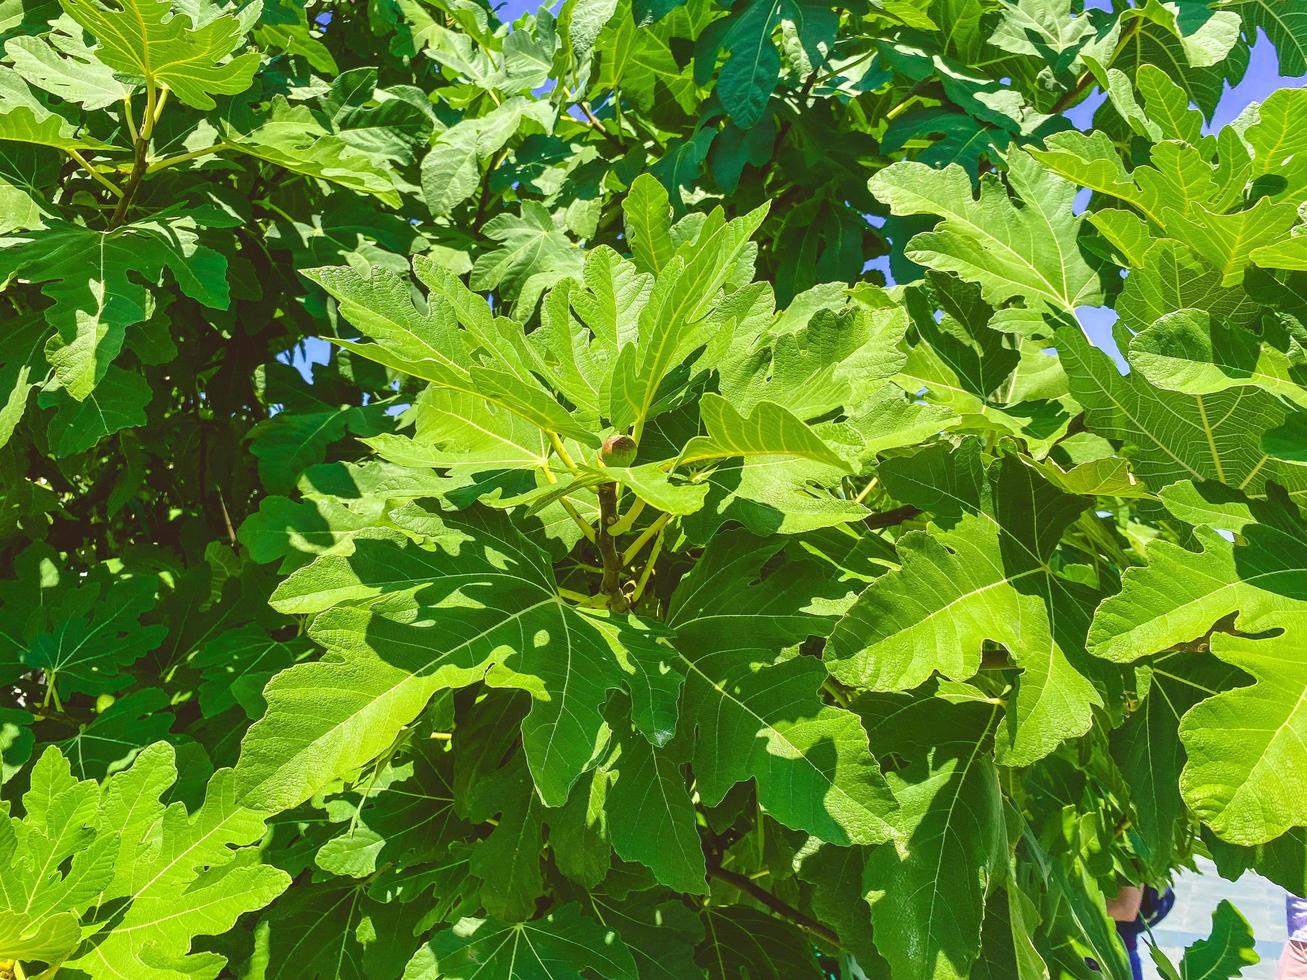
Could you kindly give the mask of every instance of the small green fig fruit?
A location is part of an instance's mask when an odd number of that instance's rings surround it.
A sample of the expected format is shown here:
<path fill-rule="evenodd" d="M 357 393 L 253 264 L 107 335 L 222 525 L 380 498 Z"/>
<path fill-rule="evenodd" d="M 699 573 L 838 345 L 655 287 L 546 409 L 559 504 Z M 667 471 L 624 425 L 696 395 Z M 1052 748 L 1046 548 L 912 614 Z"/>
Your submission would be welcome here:
<path fill-rule="evenodd" d="M 621 467 L 626 467 L 634 463 L 637 452 L 637 445 L 634 439 L 626 434 L 614 434 L 605 439 L 599 454 L 600 460 L 606 465 Z"/>

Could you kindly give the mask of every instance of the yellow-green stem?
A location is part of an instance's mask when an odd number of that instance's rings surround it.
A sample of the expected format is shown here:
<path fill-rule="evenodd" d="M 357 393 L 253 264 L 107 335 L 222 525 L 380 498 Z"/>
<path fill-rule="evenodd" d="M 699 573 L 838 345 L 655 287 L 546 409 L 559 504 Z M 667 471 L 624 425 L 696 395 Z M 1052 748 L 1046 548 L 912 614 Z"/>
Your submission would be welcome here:
<path fill-rule="evenodd" d="M 130 96 L 124 96 L 123 100 L 124 119 L 131 142 L 135 143 L 139 136 L 134 117 Z"/>
<path fill-rule="evenodd" d="M 566 497 L 560 497 L 559 502 L 563 508 L 569 515 L 581 530 L 586 539 L 592 543 L 596 541 L 594 529 L 579 513 Z M 542 468 L 548 482 L 553 485 L 558 482 L 547 463 Z"/>
<path fill-rule="evenodd" d="M 653 537 L 658 534 L 671 518 L 671 514 L 664 514 L 641 533 L 623 555 L 622 560 L 623 565 L 629 564 L 634 558 Z"/>
<path fill-rule="evenodd" d="M 611 534 L 616 537 L 628 533 L 636 520 L 645 509 L 645 502 L 638 497 L 624 515 L 609 529 Z"/>
<path fill-rule="evenodd" d="M 559 458 L 570 471 L 576 472 L 577 468 L 574 461 L 566 449 L 561 439 L 557 433 L 552 431 L 547 431 L 552 445 Z"/>
<path fill-rule="evenodd" d="M 850 701 L 845 693 L 837 684 L 833 679 L 828 676 L 822 683 L 822 688 L 841 706 L 846 708 L 850 706 Z"/>
<path fill-rule="evenodd" d="M 147 81 L 146 94 L 146 104 L 139 136 L 137 142 L 146 141 L 150 139 L 156 121 L 157 97 L 157 89 L 152 81 Z"/>
<path fill-rule="evenodd" d="M 638 601 L 642 596 L 651 577 L 653 569 L 662 549 L 664 537 L 661 529 L 657 535 L 645 566 L 638 579 L 631 600 L 632 604 Z"/>
<path fill-rule="evenodd" d="M 570 501 L 566 497 L 560 498 L 560 503 L 582 532 L 586 539 L 592 543 L 595 541 L 595 532 L 591 524 L 583 518 Z"/>
<path fill-rule="evenodd" d="M 171 90 L 164 88 L 160 92 L 153 115 L 153 121 L 156 125 L 161 116 Z"/>
<path fill-rule="evenodd" d="M 45 695 L 40 706 L 40 711 L 43 716 L 53 700 L 55 714 L 63 714 L 62 704 L 57 692 L 57 672 L 46 672 L 45 678 L 46 688 Z"/>
<path fill-rule="evenodd" d="M 622 613 L 629 607 L 629 603 L 621 588 L 621 572 L 628 562 L 620 555 L 609 529 L 617 521 L 616 506 L 616 483 L 604 483 L 595 488 L 599 498 L 600 514 L 596 536 L 596 546 L 601 556 L 603 568 L 600 590 L 608 599 L 609 608 Z"/>
<path fill-rule="evenodd" d="M 205 148 L 160 159 L 149 164 L 146 170 L 147 174 L 156 172 L 160 170 L 230 148 L 228 143 L 219 143 Z"/>
<path fill-rule="evenodd" d="M 65 148 L 67 154 L 85 170 L 95 180 L 110 191 L 116 198 L 122 198 L 123 192 L 120 188 L 97 171 L 77 150 L 70 148 Z"/>

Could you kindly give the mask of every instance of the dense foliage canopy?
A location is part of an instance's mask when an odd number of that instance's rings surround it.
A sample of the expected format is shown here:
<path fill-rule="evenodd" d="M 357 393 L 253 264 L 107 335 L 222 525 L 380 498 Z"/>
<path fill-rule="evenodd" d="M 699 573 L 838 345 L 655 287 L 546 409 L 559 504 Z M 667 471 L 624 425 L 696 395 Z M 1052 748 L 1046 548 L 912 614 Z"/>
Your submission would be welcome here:
<path fill-rule="evenodd" d="M 1301 894 L 1307 882 L 1307 90 L 1282 90 L 1214 133 L 1206 120 L 1264 32 L 1285 75 L 1307 73 L 1307 0 L 1119 0 L 1082 10 L 1079 0 L 569 0 L 505 25 L 478 0 L 0 0 L 0 970 L 16 976 L 316 978 L 1011 978 L 1129 976 L 1104 898 L 1210 855 L 1230 877 L 1250 867 Z M 1248 925 L 1228 903 L 1167 977 L 1228 977 L 1253 958 Z M 1078 319 L 1114 310 L 1116 326 L 1091 344 Z"/>

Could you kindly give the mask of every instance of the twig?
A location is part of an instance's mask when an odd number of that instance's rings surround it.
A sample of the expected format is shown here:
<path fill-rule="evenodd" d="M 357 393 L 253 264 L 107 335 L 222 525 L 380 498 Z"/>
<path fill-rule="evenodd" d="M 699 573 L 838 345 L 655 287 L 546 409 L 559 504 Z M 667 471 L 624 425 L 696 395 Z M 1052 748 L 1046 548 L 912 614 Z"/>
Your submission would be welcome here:
<path fill-rule="evenodd" d="M 149 139 L 144 130 L 135 143 L 135 158 L 127 182 L 109 222 L 110 230 L 123 223 L 128 209 L 141 182 L 147 171 L 147 153 Z"/>
<path fill-rule="evenodd" d="M 750 897 L 807 932 L 815 938 L 833 948 L 841 948 L 841 944 L 837 935 L 832 931 L 759 886 L 746 876 L 718 867 L 708 867 L 708 873 L 710 877 L 727 884 Z"/>
<path fill-rule="evenodd" d="M 583 114 L 593 127 L 606 136 L 611 136 L 609 132 L 599 119 L 594 115 L 587 102 L 583 100 L 577 100 L 575 104 L 580 108 Z"/>
<path fill-rule="evenodd" d="M 169 88 L 158 89 L 153 80 L 147 78 L 146 93 L 147 99 L 140 130 L 134 142 L 135 157 L 129 178 L 109 223 L 109 229 L 115 228 L 123 222 L 135 194 L 148 169 L 147 157 L 154 127 L 160 119 L 169 96 Z"/>
<path fill-rule="evenodd" d="M 488 163 L 481 184 L 477 208 L 472 223 L 472 229 L 473 233 L 479 233 L 486 217 L 491 179 L 494 172 L 507 152 L 504 148 L 494 153 Z"/>
<path fill-rule="evenodd" d="M 626 145 L 618 136 L 606 128 L 600 120 L 594 115 L 587 102 L 583 100 L 578 100 L 574 103 L 580 108 L 588 123 L 619 150 L 626 151 Z"/>
<path fill-rule="evenodd" d="M 864 524 L 869 528 L 878 529 L 898 525 L 923 513 L 919 508 L 909 505 L 906 505 L 887 511 L 870 515 L 863 519 Z"/>
<path fill-rule="evenodd" d="M 237 536 L 230 517 L 221 488 L 217 487 L 217 493 L 224 522 L 231 546 L 237 548 Z"/>
<path fill-rule="evenodd" d="M 1086 70 L 1077 81 L 1076 85 L 1062 96 L 1051 110 L 1051 114 L 1055 115 L 1063 112 L 1077 101 L 1084 92 L 1096 79 L 1092 72 Z M 1111 57 L 1104 66 L 1104 70 L 1109 68 L 1143 26 L 1143 16 L 1136 16 L 1130 26 L 1123 32 Z"/>

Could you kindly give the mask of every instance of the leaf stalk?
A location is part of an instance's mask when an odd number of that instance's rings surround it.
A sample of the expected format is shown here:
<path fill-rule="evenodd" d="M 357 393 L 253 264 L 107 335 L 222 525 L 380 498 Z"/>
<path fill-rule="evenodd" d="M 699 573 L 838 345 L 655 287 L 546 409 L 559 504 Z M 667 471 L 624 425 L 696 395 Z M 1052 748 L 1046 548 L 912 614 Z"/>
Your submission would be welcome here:
<path fill-rule="evenodd" d="M 584 519 L 569 500 L 564 496 L 559 498 L 559 503 L 581 530 L 585 538 L 591 543 L 595 543 L 595 533 L 589 522 Z M 557 480 L 547 462 L 542 468 L 548 482 L 552 485 L 557 484 Z"/>
<path fill-rule="evenodd" d="M 637 538 L 622 556 L 622 565 L 629 564 L 649 540 L 659 533 L 671 518 L 671 514 L 663 514 Z"/>
<path fill-rule="evenodd" d="M 611 527 L 610 532 L 614 537 L 622 536 L 630 531 L 635 521 L 643 511 L 646 505 L 642 499 L 637 498 L 624 515 Z"/>
<path fill-rule="evenodd" d="M 664 541 L 663 529 L 660 529 L 656 537 L 652 548 L 644 568 L 639 576 L 634 590 L 629 601 L 633 604 L 642 597 L 649 582 L 656 562 L 661 552 Z"/>
<path fill-rule="evenodd" d="M 148 164 L 146 173 L 150 174 L 166 168 L 229 149 L 231 145 L 224 142 L 197 150 L 166 157 Z"/>
<path fill-rule="evenodd" d="M 161 115 L 167 99 L 169 89 L 163 89 L 161 95 L 153 80 L 147 80 L 145 111 L 140 131 L 134 142 L 135 155 L 129 177 L 109 222 L 109 229 L 116 228 L 123 223 L 135 194 L 148 170 L 148 150 L 154 127 Z"/>
<path fill-rule="evenodd" d="M 559 435 L 555 431 L 547 430 L 547 433 L 554 450 L 569 471 L 576 473 L 577 467 L 573 459 L 566 449 Z"/>
<path fill-rule="evenodd" d="M 110 191 L 117 198 L 123 198 L 124 191 L 95 169 L 88 160 L 74 148 L 65 148 L 66 153 L 77 163 L 95 180 Z"/>

